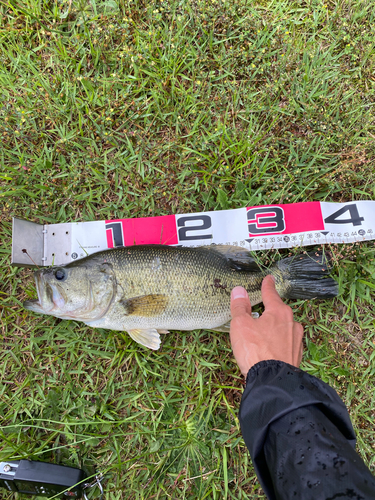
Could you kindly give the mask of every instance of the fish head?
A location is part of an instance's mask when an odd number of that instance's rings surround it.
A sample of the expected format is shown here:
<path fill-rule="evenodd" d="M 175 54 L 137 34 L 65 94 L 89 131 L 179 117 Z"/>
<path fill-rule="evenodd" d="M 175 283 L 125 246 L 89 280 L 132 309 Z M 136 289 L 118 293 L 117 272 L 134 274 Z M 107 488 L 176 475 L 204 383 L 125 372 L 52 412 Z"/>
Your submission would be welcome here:
<path fill-rule="evenodd" d="M 116 279 L 111 264 L 103 262 L 87 262 L 83 265 L 78 262 L 67 266 L 42 269 L 34 272 L 38 299 L 27 301 L 23 304 L 25 308 L 34 312 L 46 314 L 65 319 L 77 319 L 82 321 L 99 319 L 105 314 L 113 300 L 116 292 Z"/>

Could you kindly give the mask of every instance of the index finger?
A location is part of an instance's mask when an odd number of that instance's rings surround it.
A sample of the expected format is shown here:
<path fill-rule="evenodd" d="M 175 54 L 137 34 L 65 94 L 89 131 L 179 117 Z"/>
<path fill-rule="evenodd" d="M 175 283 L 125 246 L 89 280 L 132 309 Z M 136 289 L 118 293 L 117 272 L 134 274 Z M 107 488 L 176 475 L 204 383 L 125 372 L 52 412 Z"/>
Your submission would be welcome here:
<path fill-rule="evenodd" d="M 261 290 L 263 303 L 265 307 L 265 310 L 274 308 L 284 304 L 280 296 L 276 290 L 275 283 L 274 279 L 272 275 L 267 275 L 263 280 Z"/>

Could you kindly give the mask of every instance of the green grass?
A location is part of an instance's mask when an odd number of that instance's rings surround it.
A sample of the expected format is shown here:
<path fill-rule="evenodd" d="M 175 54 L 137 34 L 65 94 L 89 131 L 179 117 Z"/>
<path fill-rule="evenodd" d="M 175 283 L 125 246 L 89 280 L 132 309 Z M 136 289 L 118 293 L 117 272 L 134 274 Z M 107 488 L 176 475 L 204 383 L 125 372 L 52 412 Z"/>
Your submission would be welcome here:
<path fill-rule="evenodd" d="M 364 0 L 295 2 L 228 0 L 180 2 L 176 0 L 132 0 L 84 1 L 0 0 L 0 185 L 1 215 L 0 280 L 1 362 L 0 407 L 1 429 L 0 460 L 30 458 L 83 467 L 87 473 L 104 472 L 105 499 L 264 499 L 242 439 L 237 417 L 244 382 L 233 360 L 227 334 L 199 331 L 165 336 L 160 352 L 151 352 L 136 345 L 126 334 L 91 329 L 81 324 L 34 315 L 22 309 L 22 301 L 36 294 L 30 270 L 10 267 L 12 215 L 46 223 L 146 216 L 241 207 L 248 205 L 314 200 L 339 201 L 375 198 L 375 126 L 374 121 L 375 15 L 372 3 Z M 374 349 L 375 247 L 372 243 L 331 248 L 337 258 L 334 273 L 340 284 L 340 296 L 332 301 L 294 301 L 295 317 L 305 325 L 306 345 L 302 368 L 333 385 L 347 405 L 358 436 L 358 452 L 374 472 L 375 362 Z M 276 252 L 268 252 L 262 259 L 277 258 Z"/>

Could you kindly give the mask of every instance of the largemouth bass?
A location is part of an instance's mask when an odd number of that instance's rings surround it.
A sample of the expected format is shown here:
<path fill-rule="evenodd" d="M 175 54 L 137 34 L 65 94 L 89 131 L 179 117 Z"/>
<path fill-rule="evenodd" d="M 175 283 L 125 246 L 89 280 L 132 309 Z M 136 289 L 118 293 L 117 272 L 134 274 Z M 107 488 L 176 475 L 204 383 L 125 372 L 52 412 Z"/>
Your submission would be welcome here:
<path fill-rule="evenodd" d="M 328 276 L 326 259 L 318 252 L 283 259 L 267 270 L 261 270 L 247 251 L 240 247 L 221 245 L 195 248 L 158 245 L 139 245 L 100 252 L 64 266 L 44 269 L 35 272 L 35 277 L 38 299 L 24 302 L 24 307 L 37 313 L 48 314 L 59 318 L 79 320 L 93 327 L 125 331 L 138 343 L 155 350 L 160 346 L 160 333 L 167 333 L 171 330 L 185 330 L 204 329 L 229 332 L 230 312 L 230 295 L 232 288 L 238 285 L 245 286 L 253 306 L 261 302 L 261 282 L 268 273 L 275 277 L 276 289 L 281 297 L 302 299 L 335 297 L 338 292 L 337 283 Z"/>

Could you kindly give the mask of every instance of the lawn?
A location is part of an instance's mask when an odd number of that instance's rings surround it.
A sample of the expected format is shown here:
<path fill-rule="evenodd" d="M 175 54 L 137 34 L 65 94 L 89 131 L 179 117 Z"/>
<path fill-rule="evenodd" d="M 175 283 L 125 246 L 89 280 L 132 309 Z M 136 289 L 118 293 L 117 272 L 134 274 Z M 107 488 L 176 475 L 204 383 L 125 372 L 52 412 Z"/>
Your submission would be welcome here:
<path fill-rule="evenodd" d="M 89 328 L 81 323 L 40 316 L 22 309 L 22 301 L 36 296 L 31 269 L 10 267 L 12 216 L 48 223 L 149 216 L 302 201 L 343 201 L 375 199 L 375 10 L 368 0 L 327 1 L 173 0 L 96 0 L 86 1 L 0 0 L 0 206 L 1 210 L 0 283 L 1 348 L 0 353 L 0 460 L 29 458 L 82 467 L 89 476 L 102 472 L 106 499 L 264 499 L 241 435 L 237 417 L 244 381 L 234 361 L 227 334 L 202 331 L 166 334 L 160 351 L 152 352 L 133 342 L 126 333 Z M 375 469 L 375 356 L 374 352 L 375 246 L 373 242 L 330 247 L 335 262 L 333 273 L 340 285 L 340 296 L 330 301 L 290 301 L 297 319 L 305 325 L 305 347 L 302 368 L 331 384 L 345 401 L 358 437 L 357 450 L 374 473 Z M 256 256 L 265 263 L 278 258 L 287 252 L 268 251 Z M 12 498 L 3 490 L 2 499 Z"/>

